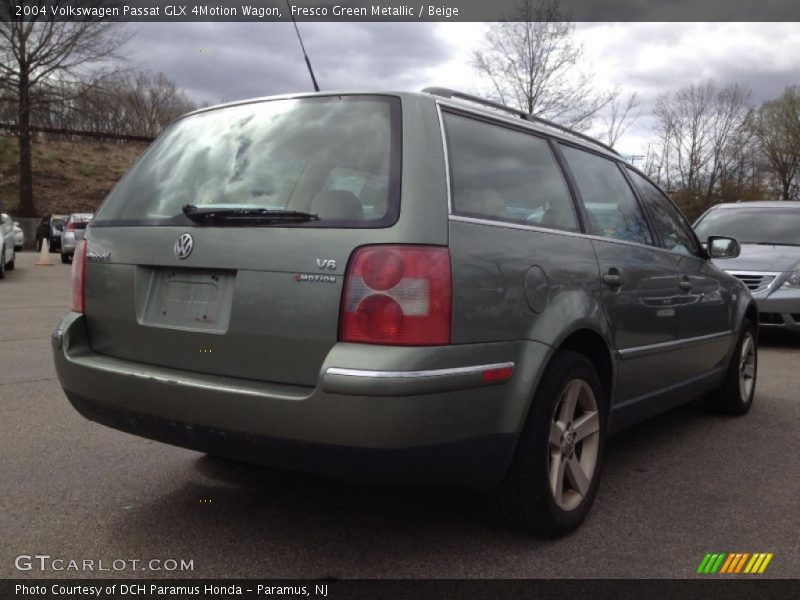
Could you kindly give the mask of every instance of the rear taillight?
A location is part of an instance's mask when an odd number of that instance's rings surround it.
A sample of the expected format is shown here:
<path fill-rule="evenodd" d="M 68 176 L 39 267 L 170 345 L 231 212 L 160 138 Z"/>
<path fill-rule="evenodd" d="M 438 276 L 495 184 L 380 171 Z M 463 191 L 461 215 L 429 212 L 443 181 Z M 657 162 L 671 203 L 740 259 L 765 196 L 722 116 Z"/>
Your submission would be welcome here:
<path fill-rule="evenodd" d="M 441 345 L 450 343 L 451 297 L 451 278 L 449 253 L 447 248 L 426 246 L 377 245 L 359 248 L 354 253 L 348 266 L 341 309 L 339 341 L 393 345 Z"/>
<path fill-rule="evenodd" d="M 75 228 L 75 224 L 72 222 L 71 222 L 67 224 L 66 229 L 68 231 L 73 231 Z"/>
<path fill-rule="evenodd" d="M 84 313 L 85 305 L 85 275 L 86 253 L 86 240 L 81 240 L 74 251 L 71 272 L 72 294 L 72 303 L 71 310 L 80 313 Z"/>

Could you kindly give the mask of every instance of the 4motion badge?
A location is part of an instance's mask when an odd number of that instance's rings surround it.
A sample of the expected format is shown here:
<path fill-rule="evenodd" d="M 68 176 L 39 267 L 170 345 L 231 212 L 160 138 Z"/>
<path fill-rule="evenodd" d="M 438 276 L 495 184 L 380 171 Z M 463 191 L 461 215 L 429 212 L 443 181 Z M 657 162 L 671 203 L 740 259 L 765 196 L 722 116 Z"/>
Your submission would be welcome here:
<path fill-rule="evenodd" d="M 329 275 L 303 274 L 295 274 L 292 279 L 296 282 L 323 283 L 336 283 L 338 277 Z"/>

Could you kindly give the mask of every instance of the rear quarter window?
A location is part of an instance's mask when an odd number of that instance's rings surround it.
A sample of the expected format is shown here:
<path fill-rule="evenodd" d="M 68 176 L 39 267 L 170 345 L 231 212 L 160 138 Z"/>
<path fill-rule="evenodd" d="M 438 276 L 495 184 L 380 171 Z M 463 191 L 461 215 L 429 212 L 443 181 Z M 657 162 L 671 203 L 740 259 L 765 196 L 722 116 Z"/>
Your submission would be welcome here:
<path fill-rule="evenodd" d="M 444 113 L 450 169 L 453 212 L 457 215 L 574 231 L 578 230 L 579 226 L 572 198 L 560 168 L 547 140 L 532 134 L 449 113 Z"/>

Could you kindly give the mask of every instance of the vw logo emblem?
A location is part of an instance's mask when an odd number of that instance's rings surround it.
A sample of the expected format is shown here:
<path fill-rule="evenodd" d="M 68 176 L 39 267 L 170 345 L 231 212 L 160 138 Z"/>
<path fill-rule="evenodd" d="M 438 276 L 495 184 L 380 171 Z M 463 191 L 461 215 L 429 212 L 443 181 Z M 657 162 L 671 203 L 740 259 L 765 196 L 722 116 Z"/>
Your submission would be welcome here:
<path fill-rule="evenodd" d="M 175 244 L 174 249 L 175 255 L 180 259 L 186 259 L 191 253 L 193 249 L 193 239 L 191 235 L 187 233 L 183 233 L 178 239 Z"/>

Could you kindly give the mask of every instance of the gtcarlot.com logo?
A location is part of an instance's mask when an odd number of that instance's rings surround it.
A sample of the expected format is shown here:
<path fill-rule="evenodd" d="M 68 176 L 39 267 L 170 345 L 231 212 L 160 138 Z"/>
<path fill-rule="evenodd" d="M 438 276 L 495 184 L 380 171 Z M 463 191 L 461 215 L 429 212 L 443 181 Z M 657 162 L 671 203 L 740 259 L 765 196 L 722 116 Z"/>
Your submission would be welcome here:
<path fill-rule="evenodd" d="M 696 573 L 701 574 L 763 574 L 773 557 L 773 553 L 706 553 L 704 557 L 697 568 Z"/>
<path fill-rule="evenodd" d="M 20 571 L 86 572 L 137 571 L 194 571 L 193 560 L 177 559 L 127 559 L 119 558 L 108 560 L 109 559 L 64 558 L 41 554 L 33 555 L 20 555 L 15 558 L 14 563 L 16 569 Z"/>

